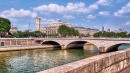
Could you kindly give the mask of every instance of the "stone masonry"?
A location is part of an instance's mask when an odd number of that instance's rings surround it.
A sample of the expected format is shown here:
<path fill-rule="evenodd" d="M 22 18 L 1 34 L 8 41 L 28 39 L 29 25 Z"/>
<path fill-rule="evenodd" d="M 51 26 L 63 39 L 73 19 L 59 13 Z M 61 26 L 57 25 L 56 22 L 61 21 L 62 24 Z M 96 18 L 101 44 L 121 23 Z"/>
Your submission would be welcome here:
<path fill-rule="evenodd" d="M 67 64 L 57 67 L 43 71 L 37 73 L 117 73 L 121 71 L 129 66 L 130 66 L 130 48 L 125 50 L 109 53 L 100 55 L 92 57 L 78 61 Z"/>

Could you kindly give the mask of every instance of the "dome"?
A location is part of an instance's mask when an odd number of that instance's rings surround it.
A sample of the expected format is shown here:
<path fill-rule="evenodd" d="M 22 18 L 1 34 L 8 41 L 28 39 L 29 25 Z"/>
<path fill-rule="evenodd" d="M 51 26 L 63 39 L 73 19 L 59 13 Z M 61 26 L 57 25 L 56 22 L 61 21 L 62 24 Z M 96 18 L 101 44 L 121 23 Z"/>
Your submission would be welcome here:
<path fill-rule="evenodd" d="M 71 24 L 63 22 L 60 20 L 56 21 L 54 21 L 48 24 L 50 25 L 47 26 L 52 27 L 57 27 L 64 24 L 70 26 L 71 26 Z"/>

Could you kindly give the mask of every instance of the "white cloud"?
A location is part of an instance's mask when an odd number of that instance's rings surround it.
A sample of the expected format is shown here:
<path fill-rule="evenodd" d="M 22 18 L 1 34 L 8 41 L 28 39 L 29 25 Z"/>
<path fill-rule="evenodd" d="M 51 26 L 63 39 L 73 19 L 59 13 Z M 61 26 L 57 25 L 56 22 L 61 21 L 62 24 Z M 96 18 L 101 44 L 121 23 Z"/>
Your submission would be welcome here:
<path fill-rule="evenodd" d="M 98 5 L 97 4 L 93 4 L 88 7 L 90 11 L 93 10 L 94 10 L 98 9 Z"/>
<path fill-rule="evenodd" d="M 67 6 L 62 6 L 61 4 L 61 6 L 57 4 L 56 4 L 42 5 L 34 8 L 33 7 L 34 11 L 38 11 L 42 13 L 50 12 L 63 13 L 84 13 L 88 12 L 88 10 L 85 6 L 85 3 L 81 2 L 79 3 L 68 3 Z"/>
<path fill-rule="evenodd" d="M 64 15 L 63 18 L 70 19 L 74 19 L 75 17 L 71 15 Z"/>
<path fill-rule="evenodd" d="M 33 17 L 33 18 L 37 16 L 38 15 L 34 12 L 29 11 L 31 10 L 23 10 L 25 9 L 16 10 L 13 8 L 9 9 L 11 10 L 6 10 L 0 13 L 1 17 L 11 18 L 20 17 L 27 17 L 25 16 Z"/>
<path fill-rule="evenodd" d="M 123 14 L 130 13 L 130 1 L 129 3 L 122 7 L 122 9 L 117 11 L 118 12 L 114 12 L 114 16 L 122 16 Z"/>
<path fill-rule="evenodd" d="M 87 18 L 92 19 L 96 18 L 96 16 L 90 15 L 88 15 Z"/>
<path fill-rule="evenodd" d="M 42 24 L 44 25 L 45 24 L 49 24 L 51 22 L 56 20 L 52 19 L 42 18 Z"/>
<path fill-rule="evenodd" d="M 92 4 L 87 7 L 86 7 L 85 3 L 81 2 L 77 3 L 69 3 L 65 6 L 51 3 L 52 4 L 37 6 L 39 7 L 34 7 L 33 10 L 37 12 L 37 11 L 43 14 L 46 14 L 51 12 L 63 14 L 67 14 L 80 13 L 89 13 L 95 10 L 97 10 L 99 5 L 105 6 L 109 6 L 113 0 L 98 0 L 98 1 Z"/>
<path fill-rule="evenodd" d="M 96 2 L 96 4 L 104 6 L 107 6 L 111 4 L 112 0 L 98 0 L 98 2 Z"/>
<path fill-rule="evenodd" d="M 125 25 L 130 25 L 130 21 L 128 22 L 126 22 Z"/>
<path fill-rule="evenodd" d="M 64 6 L 60 6 L 56 4 L 49 4 L 48 6 L 46 5 L 39 6 L 35 8 L 32 8 L 36 11 L 39 11 L 44 13 L 44 11 L 51 12 L 55 12 L 59 13 L 64 12 L 64 8 L 65 10 Z"/>
<path fill-rule="evenodd" d="M 110 15 L 109 12 L 105 11 L 101 11 L 100 10 L 99 15 L 106 16 Z"/>

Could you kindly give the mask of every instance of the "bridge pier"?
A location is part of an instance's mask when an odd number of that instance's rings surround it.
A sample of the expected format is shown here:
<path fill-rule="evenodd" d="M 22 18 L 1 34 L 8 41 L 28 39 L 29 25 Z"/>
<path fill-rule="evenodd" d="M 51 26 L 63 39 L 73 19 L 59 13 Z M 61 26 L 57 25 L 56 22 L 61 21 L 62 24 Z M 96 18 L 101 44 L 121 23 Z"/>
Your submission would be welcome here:
<path fill-rule="evenodd" d="M 66 49 L 66 46 L 65 45 L 61 45 L 61 49 Z"/>
<path fill-rule="evenodd" d="M 99 47 L 99 52 L 104 53 L 106 52 L 105 47 Z"/>

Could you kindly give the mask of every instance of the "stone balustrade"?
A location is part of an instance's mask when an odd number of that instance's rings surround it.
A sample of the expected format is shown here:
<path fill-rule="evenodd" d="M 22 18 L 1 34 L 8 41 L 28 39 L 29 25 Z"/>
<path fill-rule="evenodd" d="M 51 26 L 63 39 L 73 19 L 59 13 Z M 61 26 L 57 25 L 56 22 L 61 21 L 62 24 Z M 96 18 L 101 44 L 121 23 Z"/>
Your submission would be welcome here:
<path fill-rule="evenodd" d="M 81 60 L 67 64 L 57 67 L 43 71 L 37 73 L 117 73 L 121 71 L 127 67 L 130 66 L 130 48 L 125 50 L 109 53 L 104 54 L 100 55 L 99 55 L 92 57 Z"/>

